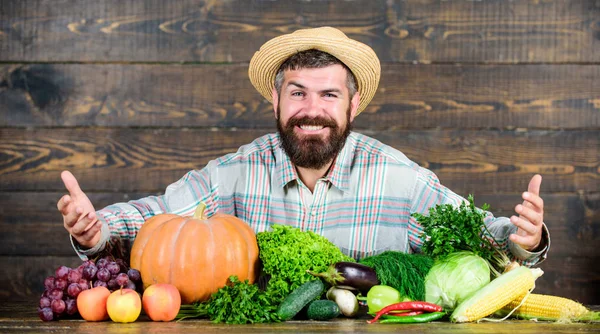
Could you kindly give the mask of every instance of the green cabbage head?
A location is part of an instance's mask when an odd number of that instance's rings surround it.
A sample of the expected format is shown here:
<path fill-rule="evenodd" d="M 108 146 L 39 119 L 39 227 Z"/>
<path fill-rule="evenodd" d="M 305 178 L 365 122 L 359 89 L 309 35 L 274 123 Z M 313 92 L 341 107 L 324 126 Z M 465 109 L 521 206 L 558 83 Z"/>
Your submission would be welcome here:
<path fill-rule="evenodd" d="M 465 251 L 450 254 L 440 260 L 436 260 L 433 266 L 428 273 L 425 280 L 425 287 L 426 301 L 440 305 L 446 310 L 452 310 L 473 293 L 481 288 L 490 282 L 490 269 L 487 261 L 471 252 Z"/>

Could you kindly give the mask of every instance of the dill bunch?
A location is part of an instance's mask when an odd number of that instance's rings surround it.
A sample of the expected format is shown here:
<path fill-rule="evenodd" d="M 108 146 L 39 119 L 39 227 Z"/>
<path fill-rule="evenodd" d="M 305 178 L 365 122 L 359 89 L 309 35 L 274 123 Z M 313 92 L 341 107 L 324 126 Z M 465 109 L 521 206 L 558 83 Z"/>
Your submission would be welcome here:
<path fill-rule="evenodd" d="M 395 251 L 387 251 L 380 254 L 364 258 L 358 262 L 374 269 L 381 284 L 390 286 L 399 291 L 402 296 L 408 297 L 413 300 L 425 300 L 425 279 L 434 262 L 433 258 L 422 254 L 411 254 Z"/>

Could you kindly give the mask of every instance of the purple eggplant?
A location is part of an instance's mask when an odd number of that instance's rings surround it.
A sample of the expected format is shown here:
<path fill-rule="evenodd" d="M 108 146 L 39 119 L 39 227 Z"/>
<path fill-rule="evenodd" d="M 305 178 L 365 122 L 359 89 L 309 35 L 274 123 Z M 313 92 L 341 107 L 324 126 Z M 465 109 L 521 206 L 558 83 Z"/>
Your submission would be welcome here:
<path fill-rule="evenodd" d="M 322 278 L 331 285 L 340 288 L 352 290 L 358 290 L 365 293 L 373 286 L 380 284 L 374 269 L 362 264 L 351 262 L 338 262 L 329 266 L 326 272 L 319 273 L 315 273 L 311 271 L 306 271 L 311 275 Z"/>

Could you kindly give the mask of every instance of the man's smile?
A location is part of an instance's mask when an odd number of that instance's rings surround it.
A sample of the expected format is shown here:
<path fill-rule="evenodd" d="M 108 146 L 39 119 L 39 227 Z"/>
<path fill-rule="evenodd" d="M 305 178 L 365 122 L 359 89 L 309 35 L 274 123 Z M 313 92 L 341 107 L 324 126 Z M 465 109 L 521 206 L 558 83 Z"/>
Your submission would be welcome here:
<path fill-rule="evenodd" d="M 324 128 L 323 126 L 309 125 L 304 125 L 299 127 L 302 128 L 300 129 L 307 131 L 316 131 L 320 130 Z"/>
<path fill-rule="evenodd" d="M 297 132 L 300 134 L 319 134 L 323 133 L 327 131 L 327 127 L 320 125 L 299 125 L 301 126 L 296 126 Z"/>

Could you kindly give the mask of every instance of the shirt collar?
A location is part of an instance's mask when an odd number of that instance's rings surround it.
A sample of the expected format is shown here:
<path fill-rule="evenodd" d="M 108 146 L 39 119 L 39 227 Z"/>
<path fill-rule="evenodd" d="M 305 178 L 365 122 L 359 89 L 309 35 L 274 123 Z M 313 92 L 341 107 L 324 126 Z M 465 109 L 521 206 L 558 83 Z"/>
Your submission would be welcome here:
<path fill-rule="evenodd" d="M 290 182 L 298 179 L 298 175 L 296 170 L 288 156 L 284 150 L 281 143 L 281 138 L 277 132 L 277 138 L 275 150 L 276 164 L 277 167 L 276 170 L 279 174 L 278 179 L 280 182 L 280 186 L 284 187 Z"/>
<path fill-rule="evenodd" d="M 353 152 L 355 145 L 355 141 L 351 133 L 335 160 L 329 171 L 325 177 L 334 186 L 344 192 L 348 191 L 349 184 L 351 165 L 353 158 Z M 277 163 L 277 171 L 279 174 L 280 187 L 284 187 L 290 182 L 298 179 L 299 177 L 296 170 L 288 156 L 285 152 L 281 144 L 281 140 L 278 133 L 277 135 L 278 139 L 276 143 L 275 152 Z"/>
<path fill-rule="evenodd" d="M 354 139 L 351 133 L 346 140 L 342 148 L 338 154 L 325 178 L 331 182 L 333 186 L 339 189 L 343 192 L 346 192 L 349 188 L 351 165 L 353 158 L 353 153 L 355 145 Z"/>

